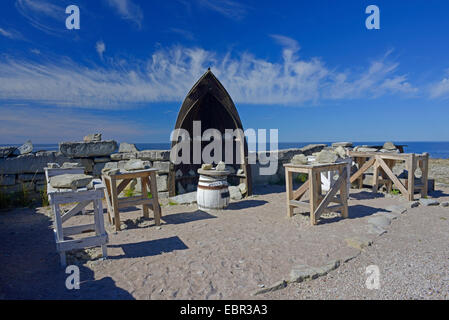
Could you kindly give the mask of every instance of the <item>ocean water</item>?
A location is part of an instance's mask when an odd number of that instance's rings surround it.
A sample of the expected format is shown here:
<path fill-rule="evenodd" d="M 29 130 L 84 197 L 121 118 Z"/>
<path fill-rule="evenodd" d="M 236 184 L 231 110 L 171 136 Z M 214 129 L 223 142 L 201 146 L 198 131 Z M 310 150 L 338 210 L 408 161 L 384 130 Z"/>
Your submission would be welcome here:
<path fill-rule="evenodd" d="M 404 152 L 409 153 L 419 153 L 428 152 L 431 158 L 438 158 L 449 159 L 449 142 L 422 142 L 400 141 L 393 142 L 398 145 L 405 145 Z M 170 149 L 171 143 L 136 143 L 136 147 L 140 150 L 166 150 Z M 278 149 L 299 148 L 313 143 L 322 143 L 330 145 L 332 142 L 326 141 L 328 142 L 280 142 L 278 145 Z M 58 144 L 34 144 L 34 150 L 37 151 L 44 150 L 51 151 L 58 150 Z M 354 146 L 359 145 L 383 145 L 384 141 L 377 142 L 353 142 Z M 250 151 L 255 149 L 250 146 Z M 19 146 L 21 145 L 11 144 L 15 146 Z M 0 145 L 1 146 L 7 146 L 6 144 Z M 267 150 L 270 148 L 267 145 Z"/>

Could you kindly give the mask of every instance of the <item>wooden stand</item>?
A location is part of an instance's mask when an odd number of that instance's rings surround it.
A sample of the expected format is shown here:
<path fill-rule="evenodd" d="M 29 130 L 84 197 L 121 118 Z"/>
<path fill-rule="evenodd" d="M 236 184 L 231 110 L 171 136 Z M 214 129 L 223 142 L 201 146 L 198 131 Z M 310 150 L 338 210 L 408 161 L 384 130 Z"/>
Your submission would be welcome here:
<path fill-rule="evenodd" d="M 420 190 L 421 197 L 426 197 L 428 192 L 428 173 L 429 153 L 418 154 L 392 153 L 366 152 L 348 151 L 348 154 L 356 161 L 359 166 L 359 170 L 351 176 L 350 181 L 352 183 L 357 181 L 360 189 L 363 185 L 363 175 L 370 167 L 374 167 L 373 180 L 373 192 L 377 193 L 379 186 L 383 184 L 387 186 L 387 191 L 391 193 L 392 183 L 396 186 L 408 201 L 413 201 L 415 190 Z M 398 161 L 403 161 L 408 172 L 408 178 L 404 185 L 400 180 L 392 171 L 394 164 Z M 422 175 L 420 183 L 416 183 L 414 173 L 418 167 L 422 170 Z"/>
<path fill-rule="evenodd" d="M 116 231 L 120 231 L 120 217 L 119 212 L 120 208 L 124 208 L 133 206 L 142 205 L 143 216 L 149 219 L 149 206 L 154 212 L 155 225 L 160 226 L 161 210 L 158 200 L 158 196 L 156 178 L 157 169 L 146 169 L 119 173 L 112 175 L 103 174 L 102 177 L 103 182 L 106 187 L 106 199 L 108 210 L 108 216 L 110 224 L 114 223 Z M 141 183 L 141 195 L 137 196 L 118 198 L 118 196 L 133 179 L 140 179 Z M 148 187 L 152 195 L 152 199 L 148 198 Z M 121 180 L 121 181 L 117 186 L 117 181 Z"/>
<path fill-rule="evenodd" d="M 84 169 L 80 168 L 60 169 L 44 168 L 47 180 L 47 195 L 55 218 L 54 223 L 54 227 L 56 246 L 59 253 L 62 267 L 66 265 L 66 251 L 91 247 L 96 246 L 101 246 L 103 257 L 107 257 L 107 250 L 108 236 L 105 230 L 102 203 L 102 199 L 104 196 L 104 186 L 99 179 L 93 180 L 94 189 L 90 190 L 86 188 L 78 188 L 77 190 L 63 189 L 56 189 L 52 187 L 49 182 L 51 177 L 62 174 L 73 174 L 84 173 Z M 63 223 L 76 214 L 84 211 L 85 207 L 93 202 L 94 214 L 94 223 L 91 224 L 67 227 L 63 227 Z M 63 237 L 83 233 L 95 230 L 95 236 L 86 237 L 81 239 L 67 240 Z M 61 214 L 60 204 L 77 203 L 68 212 Z"/>
<path fill-rule="evenodd" d="M 314 164 L 306 165 L 284 164 L 285 172 L 287 199 L 287 213 L 288 217 L 293 217 L 293 207 L 305 207 L 310 208 L 310 220 L 312 225 L 316 225 L 317 221 L 322 213 L 340 211 L 343 218 L 348 218 L 348 209 L 347 200 L 348 196 L 347 185 L 347 163 L 334 163 L 332 164 Z M 321 173 L 326 171 L 339 171 L 339 178 L 331 187 L 327 194 L 323 196 L 321 188 Z M 304 173 L 308 174 L 308 180 L 299 188 L 295 191 L 293 190 L 292 173 Z M 309 190 L 310 197 L 309 201 L 299 201 L 304 194 Z M 330 203 L 337 203 L 337 205 L 329 206 Z M 335 196 L 340 191 L 340 197 Z"/>

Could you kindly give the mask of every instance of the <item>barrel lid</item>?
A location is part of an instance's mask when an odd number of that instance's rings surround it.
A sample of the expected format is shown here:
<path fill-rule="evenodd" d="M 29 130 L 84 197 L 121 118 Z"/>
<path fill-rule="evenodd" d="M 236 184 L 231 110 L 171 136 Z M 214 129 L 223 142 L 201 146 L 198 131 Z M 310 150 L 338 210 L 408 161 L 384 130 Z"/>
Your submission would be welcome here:
<path fill-rule="evenodd" d="M 198 170 L 197 172 L 201 175 L 216 176 L 223 176 L 231 174 L 229 170 L 224 170 L 220 171 L 213 169 L 209 170 L 199 169 Z"/>

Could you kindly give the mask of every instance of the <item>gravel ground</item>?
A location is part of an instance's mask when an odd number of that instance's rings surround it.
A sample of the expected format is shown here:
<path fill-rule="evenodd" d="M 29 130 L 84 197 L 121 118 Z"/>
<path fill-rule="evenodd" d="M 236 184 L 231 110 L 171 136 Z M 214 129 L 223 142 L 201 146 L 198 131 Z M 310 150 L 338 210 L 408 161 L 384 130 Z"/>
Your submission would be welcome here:
<path fill-rule="evenodd" d="M 334 299 L 348 298 L 389 299 L 448 299 L 449 259 L 449 208 L 419 206 L 397 216 L 386 229 L 387 233 L 379 236 L 369 233 L 370 219 L 390 214 L 385 208 L 392 205 L 409 205 L 397 196 L 374 195 L 366 190 L 353 190 L 349 202 L 349 219 L 342 219 L 336 214 L 327 215 L 317 226 L 310 226 L 308 216 L 297 211 L 293 218 L 286 218 L 285 196 L 284 187 L 270 186 L 259 190 L 257 195 L 231 204 L 227 211 L 219 213 L 206 213 L 198 211 L 194 206 L 163 206 L 163 226 L 156 227 L 152 219 L 142 219 L 140 211 L 135 209 L 125 210 L 121 216 L 126 229 L 117 233 L 109 226 L 108 260 L 96 259 L 100 250 L 96 248 L 72 253 L 68 260 L 79 265 L 81 274 L 81 290 L 69 290 L 65 288 L 66 273 L 60 268 L 51 228 L 51 216 L 48 208 L 20 209 L 0 213 L 0 240 L 2 247 L 0 258 L 0 298 L 7 299 L 258 299 L 301 299 L 305 298 Z M 326 265 L 330 260 L 356 257 L 325 276 L 298 284 L 290 284 L 282 290 L 253 296 L 255 291 L 268 288 L 280 280 L 288 278 L 293 266 L 302 265 L 317 267 Z M 365 289 L 365 268 L 373 263 L 379 267 L 381 288 L 376 290 Z M 364 239 L 374 243 L 361 251 L 347 245 L 347 239 Z M 93 216 L 89 214 L 76 216 L 68 221 L 69 225 L 88 223 Z M 440 201 L 449 201 L 449 189 L 442 189 L 433 194 Z"/>

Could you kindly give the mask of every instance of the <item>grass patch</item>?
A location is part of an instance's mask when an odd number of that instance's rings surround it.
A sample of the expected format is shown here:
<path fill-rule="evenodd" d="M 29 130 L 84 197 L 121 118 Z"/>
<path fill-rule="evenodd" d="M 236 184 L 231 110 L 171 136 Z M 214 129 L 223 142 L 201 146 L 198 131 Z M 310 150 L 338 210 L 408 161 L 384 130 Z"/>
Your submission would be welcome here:
<path fill-rule="evenodd" d="M 126 189 L 124 192 L 125 197 L 132 197 L 134 194 L 134 190 L 132 189 Z"/>
<path fill-rule="evenodd" d="M 390 193 L 394 195 L 399 195 L 400 193 L 401 192 L 397 189 L 392 189 Z"/>
<path fill-rule="evenodd" d="M 307 181 L 308 177 L 308 175 L 304 173 L 301 173 L 296 176 L 295 181 L 299 183 L 305 183 Z"/>

